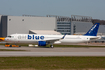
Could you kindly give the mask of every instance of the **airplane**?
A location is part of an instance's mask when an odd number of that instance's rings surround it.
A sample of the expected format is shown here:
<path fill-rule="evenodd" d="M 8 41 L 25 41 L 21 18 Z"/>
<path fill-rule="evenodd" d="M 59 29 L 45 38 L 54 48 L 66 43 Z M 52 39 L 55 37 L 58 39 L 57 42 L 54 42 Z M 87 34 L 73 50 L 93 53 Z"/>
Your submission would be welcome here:
<path fill-rule="evenodd" d="M 100 23 L 95 23 L 87 33 L 83 35 L 65 35 L 67 34 L 63 35 L 46 35 L 40 34 L 42 35 L 36 34 L 10 34 L 12 35 L 5 37 L 7 38 L 0 38 L 0 41 L 3 41 L 7 43 L 5 44 L 12 43 L 16 43 L 14 44 L 21 43 L 25 43 L 34 44 L 38 44 L 38 46 L 45 46 L 49 44 L 50 44 L 50 47 L 53 48 L 54 47 L 53 44 L 59 44 L 63 43 L 61 44 L 65 43 L 63 44 L 70 43 L 77 43 L 88 42 L 92 40 L 100 39 L 99 35 L 98 37 L 97 34 L 99 27 Z"/>

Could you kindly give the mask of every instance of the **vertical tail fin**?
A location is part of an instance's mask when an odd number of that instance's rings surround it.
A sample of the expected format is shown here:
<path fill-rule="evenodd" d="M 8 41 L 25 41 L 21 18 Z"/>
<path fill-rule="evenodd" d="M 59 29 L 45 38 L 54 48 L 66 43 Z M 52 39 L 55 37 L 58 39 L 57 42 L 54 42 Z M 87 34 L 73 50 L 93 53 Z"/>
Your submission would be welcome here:
<path fill-rule="evenodd" d="M 85 35 L 88 36 L 96 36 L 99 28 L 100 23 L 95 23 L 92 27 Z"/>

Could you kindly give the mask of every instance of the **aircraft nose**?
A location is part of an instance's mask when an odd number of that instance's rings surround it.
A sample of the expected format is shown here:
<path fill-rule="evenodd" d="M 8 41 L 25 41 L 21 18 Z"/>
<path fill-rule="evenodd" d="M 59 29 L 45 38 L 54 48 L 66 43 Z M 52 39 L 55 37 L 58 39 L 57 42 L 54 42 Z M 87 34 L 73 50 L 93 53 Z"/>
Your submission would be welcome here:
<path fill-rule="evenodd" d="M 4 37 L 0 37 L 0 41 L 4 41 L 6 39 Z"/>

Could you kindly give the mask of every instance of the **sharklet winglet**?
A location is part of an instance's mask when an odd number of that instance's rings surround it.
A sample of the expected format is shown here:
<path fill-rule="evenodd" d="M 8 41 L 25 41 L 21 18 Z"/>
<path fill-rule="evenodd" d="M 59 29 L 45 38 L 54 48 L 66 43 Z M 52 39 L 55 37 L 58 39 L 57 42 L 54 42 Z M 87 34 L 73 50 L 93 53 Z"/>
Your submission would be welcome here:
<path fill-rule="evenodd" d="M 65 33 L 65 35 L 60 39 L 64 39 L 66 35 Z"/>

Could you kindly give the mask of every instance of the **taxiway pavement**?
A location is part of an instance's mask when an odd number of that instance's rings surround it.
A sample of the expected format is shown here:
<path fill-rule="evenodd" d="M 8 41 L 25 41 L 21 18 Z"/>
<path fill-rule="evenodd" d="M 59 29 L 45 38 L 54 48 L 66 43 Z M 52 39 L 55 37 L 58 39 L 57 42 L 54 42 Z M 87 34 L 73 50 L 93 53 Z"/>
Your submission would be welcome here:
<path fill-rule="evenodd" d="M 7 49 L 22 50 L 27 50 L 25 51 L 0 51 L 0 57 L 7 57 L 16 56 L 14 57 L 19 56 L 105 56 L 105 48 L 101 47 L 91 48 L 93 47 L 89 48 L 91 47 L 82 47 L 81 48 L 77 47 L 79 48 L 75 47 L 77 48 L 73 47 L 67 48 L 65 47 L 61 48 L 63 47 L 55 48 L 42 48 L 36 47 L 38 48 L 34 47 L 17 47 L 19 48 L 13 47 L 5 47 L 0 45 L 0 49 Z"/>

